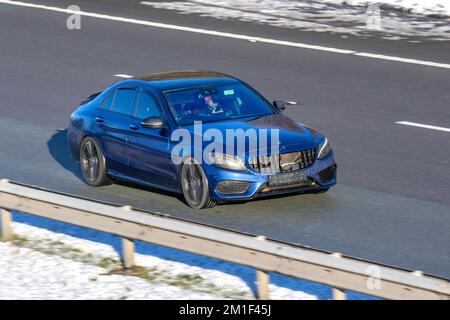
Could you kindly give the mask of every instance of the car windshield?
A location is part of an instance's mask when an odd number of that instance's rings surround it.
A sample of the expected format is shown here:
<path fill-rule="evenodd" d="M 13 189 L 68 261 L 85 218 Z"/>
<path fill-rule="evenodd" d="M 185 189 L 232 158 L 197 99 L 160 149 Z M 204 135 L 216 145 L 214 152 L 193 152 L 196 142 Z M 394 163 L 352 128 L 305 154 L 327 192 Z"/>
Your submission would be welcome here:
<path fill-rule="evenodd" d="M 246 117 L 267 115 L 275 113 L 270 105 L 254 91 L 242 84 L 231 84 L 229 85 L 222 85 L 184 89 L 167 92 L 165 94 L 169 104 L 171 112 L 178 125 L 191 125 L 196 121 L 200 121 L 207 122 Z"/>

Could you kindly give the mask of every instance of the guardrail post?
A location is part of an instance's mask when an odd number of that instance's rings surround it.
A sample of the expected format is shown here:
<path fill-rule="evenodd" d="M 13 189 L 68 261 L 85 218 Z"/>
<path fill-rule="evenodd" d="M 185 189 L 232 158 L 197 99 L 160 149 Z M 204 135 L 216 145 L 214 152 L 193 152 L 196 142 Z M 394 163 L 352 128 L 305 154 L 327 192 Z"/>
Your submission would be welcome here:
<path fill-rule="evenodd" d="M 123 266 L 125 269 L 129 269 L 133 267 L 134 265 L 134 250 L 135 252 L 134 244 L 133 240 L 125 238 L 122 238 L 122 258 Z M 126 211 L 131 211 L 133 210 L 131 206 L 126 205 L 121 208 Z"/>
<path fill-rule="evenodd" d="M 336 300 L 346 300 L 346 294 L 344 290 L 336 288 L 333 288 L 332 291 L 333 299 Z"/>
<path fill-rule="evenodd" d="M 346 294 L 344 290 L 339 288 L 332 288 L 332 295 L 334 300 L 346 300 Z M 336 252 L 330 255 L 334 256 L 332 257 L 341 258 L 342 256 L 342 254 L 338 252 Z"/>
<path fill-rule="evenodd" d="M 124 238 L 122 238 L 122 251 L 123 265 L 125 269 L 128 269 L 133 267 L 134 263 L 134 242 L 131 240 Z"/>
<path fill-rule="evenodd" d="M 0 215 L 1 235 L 1 240 L 4 241 L 8 241 L 12 239 L 12 234 L 11 223 L 12 217 L 11 219 L 11 214 L 8 210 L 2 209 L 0 209 Z"/>
<path fill-rule="evenodd" d="M 258 299 L 263 300 L 269 300 L 269 284 L 270 280 L 269 273 L 265 271 L 260 270 L 256 270 L 257 290 Z M 259 236 L 255 238 L 264 242 L 266 238 L 263 236 Z"/>
<path fill-rule="evenodd" d="M 263 300 L 268 300 L 269 298 L 269 275 L 266 271 L 257 270 L 257 281 L 258 295 L 258 299 Z"/>

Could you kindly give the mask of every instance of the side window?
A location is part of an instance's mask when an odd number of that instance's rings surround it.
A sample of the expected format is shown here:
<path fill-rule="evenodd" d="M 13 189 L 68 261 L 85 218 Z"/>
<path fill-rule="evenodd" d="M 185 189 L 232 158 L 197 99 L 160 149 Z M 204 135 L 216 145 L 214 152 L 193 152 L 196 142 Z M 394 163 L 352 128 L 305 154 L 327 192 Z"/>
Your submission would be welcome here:
<path fill-rule="evenodd" d="M 139 98 L 137 109 L 136 116 L 138 119 L 143 120 L 150 117 L 161 117 L 161 113 L 157 104 L 153 97 L 144 91 L 141 91 Z"/>
<path fill-rule="evenodd" d="M 100 108 L 109 110 L 111 107 L 112 102 L 113 102 L 116 91 L 114 88 L 105 98 L 104 98 L 100 105 Z"/>
<path fill-rule="evenodd" d="M 122 88 L 118 89 L 115 97 L 112 109 L 111 108 L 112 111 L 128 115 L 131 114 L 131 109 L 136 89 Z"/>

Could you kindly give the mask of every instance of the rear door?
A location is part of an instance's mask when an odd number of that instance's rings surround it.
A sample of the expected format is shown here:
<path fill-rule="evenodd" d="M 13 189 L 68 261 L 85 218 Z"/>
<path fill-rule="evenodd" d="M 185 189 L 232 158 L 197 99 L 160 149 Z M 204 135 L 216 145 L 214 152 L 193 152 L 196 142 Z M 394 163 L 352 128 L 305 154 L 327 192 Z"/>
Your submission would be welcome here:
<path fill-rule="evenodd" d="M 121 173 L 126 173 L 129 163 L 127 144 L 129 127 L 132 121 L 131 115 L 136 96 L 136 87 L 120 87 L 115 89 L 106 97 L 99 107 L 94 113 L 94 118 L 97 135 L 106 158 L 109 169 Z"/>
<path fill-rule="evenodd" d="M 171 162 L 170 145 L 170 133 L 167 128 L 163 129 L 145 128 L 140 125 L 143 120 L 150 117 L 159 117 L 165 120 L 159 104 L 153 93 L 148 89 L 140 88 L 137 100 L 134 121 L 129 131 L 129 138 L 128 142 L 130 161 L 130 171 L 135 178 L 169 189 L 177 189 L 176 179 L 177 175 L 176 166 Z"/>

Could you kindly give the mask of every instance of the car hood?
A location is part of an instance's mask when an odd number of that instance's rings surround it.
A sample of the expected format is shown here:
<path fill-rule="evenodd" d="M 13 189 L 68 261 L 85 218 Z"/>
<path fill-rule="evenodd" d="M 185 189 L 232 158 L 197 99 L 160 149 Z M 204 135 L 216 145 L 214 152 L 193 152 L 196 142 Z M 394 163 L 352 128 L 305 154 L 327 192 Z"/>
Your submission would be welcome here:
<path fill-rule="evenodd" d="M 280 113 L 263 116 L 243 118 L 231 120 L 227 120 L 216 122 L 202 123 L 201 128 L 194 129 L 194 125 L 182 127 L 189 130 L 192 135 L 198 135 L 202 132 L 203 140 L 205 140 L 204 134 L 207 130 L 212 129 L 217 132 L 217 129 L 226 138 L 227 129 L 241 129 L 245 131 L 249 129 L 254 129 L 256 133 L 260 132 L 259 129 L 265 129 L 269 132 L 267 144 L 268 148 L 259 148 L 259 154 L 283 153 L 301 150 L 312 149 L 316 149 L 323 136 L 314 130 Z M 279 142 L 278 151 L 272 151 L 269 146 L 271 145 L 270 132 L 274 129 L 278 129 Z M 236 147 L 238 139 L 234 136 L 234 140 L 225 139 L 225 145 L 233 144 L 235 148 L 235 154 L 241 156 Z M 245 154 L 256 151 L 248 142 L 246 138 Z M 205 148 L 211 141 L 203 141 L 203 148 Z"/>

